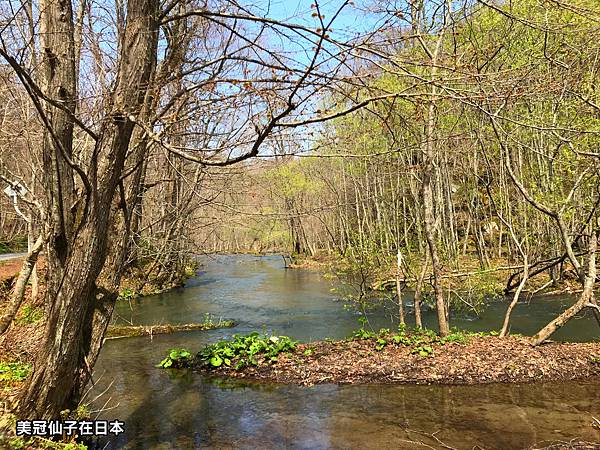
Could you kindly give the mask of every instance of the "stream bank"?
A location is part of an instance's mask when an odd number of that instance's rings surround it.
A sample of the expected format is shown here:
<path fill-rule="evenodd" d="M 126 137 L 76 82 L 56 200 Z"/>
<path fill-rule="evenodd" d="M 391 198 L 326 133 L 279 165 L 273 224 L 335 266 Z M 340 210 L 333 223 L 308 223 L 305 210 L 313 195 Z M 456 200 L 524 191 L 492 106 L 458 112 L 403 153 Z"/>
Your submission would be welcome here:
<path fill-rule="evenodd" d="M 471 385 L 497 383 L 563 382 L 577 380 L 600 380 L 600 343 L 547 343 L 537 347 L 531 346 L 526 338 L 520 337 L 473 336 L 464 342 L 424 342 L 416 346 L 396 345 L 389 335 L 384 337 L 366 339 L 316 342 L 298 345 L 293 352 L 279 354 L 275 363 L 264 360 L 257 366 L 249 365 L 240 370 L 234 369 L 235 359 L 230 367 L 223 365 L 217 368 L 197 365 L 199 371 L 204 374 L 278 383 L 288 383 L 309 386 L 324 383 L 353 384 L 377 383 L 390 384 L 462 384 Z"/>
<path fill-rule="evenodd" d="M 98 381 L 89 398 L 100 395 L 92 409 L 108 408 L 99 417 L 126 421 L 126 433 L 103 443 L 109 449 L 168 448 L 280 448 L 303 449 L 358 448 L 428 448 L 414 442 L 422 442 L 436 449 L 444 448 L 432 436 L 457 449 L 471 449 L 476 446 L 489 450 L 544 448 L 554 443 L 575 440 L 600 442 L 600 431 L 593 427 L 593 417 L 600 418 L 600 381 L 596 378 L 576 381 L 463 385 L 431 384 L 346 384 L 324 383 L 307 386 L 253 381 L 246 379 L 206 377 L 189 370 L 163 370 L 155 367 L 172 348 L 198 349 L 238 334 L 244 334 L 265 328 L 267 333 L 287 335 L 306 343 L 347 338 L 357 329 L 360 316 L 330 291 L 334 285 L 315 270 L 285 270 L 282 256 L 220 255 L 203 257 L 200 275 L 189 280 L 185 288 L 117 304 L 115 323 L 142 325 L 159 323 L 180 324 L 203 321 L 205 314 L 236 320 L 235 328 L 157 335 L 107 341 L 95 370 Z M 522 302 L 514 309 L 511 333 L 530 334 L 572 303 L 573 297 L 537 297 L 528 302 Z M 453 315 L 453 326 L 476 331 L 500 329 L 505 303 L 492 303 L 481 316 Z M 554 337 L 557 341 L 598 342 L 597 326 L 592 317 L 582 315 L 561 329 Z M 369 312 L 369 322 L 374 329 L 398 327 L 386 309 Z M 423 313 L 424 325 L 429 328 L 435 327 L 435 313 L 427 310 Z M 410 296 L 406 304 L 410 312 Z"/>

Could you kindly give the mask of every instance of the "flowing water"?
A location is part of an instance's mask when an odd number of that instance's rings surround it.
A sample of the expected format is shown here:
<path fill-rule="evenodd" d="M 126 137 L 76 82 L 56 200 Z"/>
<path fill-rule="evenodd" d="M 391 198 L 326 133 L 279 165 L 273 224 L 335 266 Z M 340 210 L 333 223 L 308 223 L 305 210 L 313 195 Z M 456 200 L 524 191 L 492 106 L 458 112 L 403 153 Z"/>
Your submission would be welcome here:
<path fill-rule="evenodd" d="M 187 371 L 171 371 L 154 368 L 171 348 L 182 347 L 195 352 L 205 345 L 232 334 L 264 329 L 305 341 L 347 337 L 357 326 L 357 314 L 348 309 L 331 291 L 332 283 L 315 272 L 304 270 L 285 270 L 281 256 L 235 256 L 205 257 L 202 271 L 183 288 L 159 295 L 120 303 L 116 312 L 116 321 L 144 324 L 201 322 L 207 314 L 237 321 L 236 328 L 112 340 L 106 342 L 95 372 L 98 382 L 86 400 L 101 395 L 92 404 L 102 410 L 100 418 L 125 420 L 127 432 L 101 445 L 110 448 L 153 449 L 233 448 L 262 449 L 278 448 L 303 449 L 418 449 L 443 447 L 441 443 L 459 449 L 518 449 L 555 441 L 566 441 L 576 438 L 600 442 L 600 433 L 591 428 L 592 416 L 600 418 L 600 385 L 599 381 L 516 385 L 451 386 L 377 385 L 338 386 L 332 384 L 306 387 L 211 380 Z M 512 332 L 531 334 L 574 300 L 566 297 L 537 298 L 517 306 L 513 314 Z M 586 315 L 574 320 L 553 337 L 557 340 L 596 341 L 600 339 L 597 325 Z M 505 304 L 492 304 L 480 318 L 455 317 L 451 325 L 476 330 L 499 329 Z M 391 326 L 388 314 L 383 310 L 369 316 L 372 327 Z M 435 313 L 425 312 L 425 322 L 433 326 Z"/>

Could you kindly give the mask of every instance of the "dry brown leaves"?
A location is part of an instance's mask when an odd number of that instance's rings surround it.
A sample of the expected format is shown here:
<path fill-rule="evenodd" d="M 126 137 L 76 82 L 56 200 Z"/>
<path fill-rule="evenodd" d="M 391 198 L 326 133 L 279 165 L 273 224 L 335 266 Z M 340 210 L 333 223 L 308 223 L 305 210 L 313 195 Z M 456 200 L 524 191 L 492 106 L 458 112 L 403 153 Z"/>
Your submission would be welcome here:
<path fill-rule="evenodd" d="M 299 345 L 295 353 L 280 356 L 277 363 L 256 367 L 250 367 L 240 371 L 229 368 L 221 368 L 210 373 L 233 377 L 305 385 L 324 383 L 354 384 L 367 383 L 463 384 L 502 383 L 522 383 L 538 381 L 561 381 L 600 377 L 600 364 L 593 362 L 593 358 L 600 358 L 600 343 L 550 343 L 537 347 L 532 347 L 525 338 L 517 337 L 500 338 L 488 336 L 471 338 L 467 344 L 453 343 L 435 347 L 433 355 L 428 357 L 411 354 L 409 347 L 389 345 L 378 352 L 375 348 L 376 344 L 371 340 L 320 342 Z M 306 349 L 312 349 L 310 356 L 303 353 Z"/>

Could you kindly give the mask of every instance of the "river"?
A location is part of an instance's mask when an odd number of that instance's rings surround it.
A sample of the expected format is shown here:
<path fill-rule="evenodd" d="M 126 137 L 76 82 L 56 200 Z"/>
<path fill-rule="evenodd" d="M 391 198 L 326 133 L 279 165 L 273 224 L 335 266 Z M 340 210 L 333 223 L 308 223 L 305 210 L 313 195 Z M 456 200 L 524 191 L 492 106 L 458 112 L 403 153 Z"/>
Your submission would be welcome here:
<path fill-rule="evenodd" d="M 346 337 L 358 326 L 356 313 L 344 307 L 331 291 L 332 283 L 316 272 L 298 269 L 285 270 L 281 256 L 205 256 L 201 272 L 183 288 L 159 295 L 118 303 L 115 321 L 145 324 L 202 322 L 207 312 L 218 318 L 233 319 L 239 324 L 234 328 L 112 340 L 106 342 L 95 370 L 96 385 L 86 398 L 102 418 L 124 420 L 126 433 L 101 444 L 107 448 L 156 449 L 234 448 L 261 449 L 424 449 L 419 442 L 441 449 L 441 443 L 459 449 L 516 449 L 577 438 L 600 441 L 600 434 L 591 427 L 592 416 L 600 417 L 600 385 L 599 381 L 516 385 L 452 386 L 376 385 L 339 386 L 330 384 L 308 387 L 231 382 L 224 380 L 210 380 L 188 371 L 168 371 L 154 367 L 172 347 L 183 347 L 195 352 L 205 345 L 232 334 L 264 329 L 305 341 Z M 568 296 L 536 299 L 517 306 L 513 314 L 512 331 L 531 334 L 574 299 Z M 553 337 L 558 340 L 596 341 L 600 339 L 597 324 L 585 316 L 574 320 Z M 454 317 L 451 325 L 476 330 L 499 329 L 504 303 L 491 305 L 480 318 Z M 369 317 L 374 327 L 390 326 L 390 319 L 381 311 Z M 425 323 L 434 324 L 434 313 L 424 312 Z"/>

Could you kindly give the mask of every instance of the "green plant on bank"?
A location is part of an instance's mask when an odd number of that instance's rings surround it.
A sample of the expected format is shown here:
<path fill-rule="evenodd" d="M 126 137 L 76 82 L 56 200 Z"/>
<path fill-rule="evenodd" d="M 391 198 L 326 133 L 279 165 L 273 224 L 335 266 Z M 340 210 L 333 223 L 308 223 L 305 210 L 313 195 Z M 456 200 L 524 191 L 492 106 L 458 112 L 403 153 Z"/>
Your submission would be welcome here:
<path fill-rule="evenodd" d="M 133 289 L 129 288 L 122 288 L 119 292 L 117 301 L 118 300 L 130 300 L 136 297 L 136 293 Z"/>
<path fill-rule="evenodd" d="M 178 368 L 187 367 L 192 360 L 192 356 L 190 352 L 184 349 L 171 349 L 169 353 L 157 366 L 163 368 Z"/>
<path fill-rule="evenodd" d="M 591 362 L 591 363 L 595 364 L 599 364 L 600 366 L 600 356 L 593 356 L 590 358 Z"/>
<path fill-rule="evenodd" d="M 198 268 L 199 267 L 197 263 L 189 263 L 191 264 L 187 264 L 184 268 L 183 275 L 184 279 L 188 279 L 193 277 L 196 275 Z"/>
<path fill-rule="evenodd" d="M 8 362 L 0 361 L 0 382 L 20 382 L 25 380 L 29 374 L 31 370 L 31 365 L 29 364 L 18 362 Z"/>
<path fill-rule="evenodd" d="M 215 324 L 214 320 L 213 322 L 213 318 L 212 314 L 208 313 L 205 313 L 203 322 L 202 323 L 208 326 L 211 326 Z M 218 323 L 220 323 L 222 322 L 220 318 Z"/>
<path fill-rule="evenodd" d="M 0 254 L 9 253 L 15 253 L 27 251 L 27 236 L 21 236 L 9 241 L 0 241 Z"/>
<path fill-rule="evenodd" d="M 34 323 L 42 319 L 44 315 L 44 312 L 42 308 L 38 308 L 34 306 L 30 305 L 25 305 L 22 309 L 18 317 L 15 319 L 16 323 L 23 325 Z"/>
<path fill-rule="evenodd" d="M 90 419 L 91 415 L 90 409 L 87 404 L 79 404 L 75 410 L 68 409 L 62 410 L 60 414 L 62 420 L 85 420 Z"/>
<path fill-rule="evenodd" d="M 410 353 L 425 357 L 433 355 L 435 345 L 441 346 L 450 343 L 467 343 L 470 338 L 476 336 L 497 335 L 497 332 L 472 332 L 453 328 L 451 334 L 443 338 L 439 336 L 432 330 L 419 328 L 409 329 L 406 326 L 400 325 L 396 334 L 392 334 L 389 329 L 382 328 L 378 332 L 370 331 L 365 329 L 366 319 L 362 316 L 359 320 L 363 326 L 353 333 L 353 338 L 363 340 L 375 340 L 375 350 L 381 351 L 388 345 L 411 347 Z"/>
<path fill-rule="evenodd" d="M 432 356 L 433 352 L 433 347 L 428 345 L 421 345 L 411 349 L 411 354 L 417 354 L 422 357 L 425 357 Z"/>
<path fill-rule="evenodd" d="M 198 353 L 197 358 L 204 365 L 210 368 L 215 368 L 223 365 L 228 366 L 233 366 L 236 370 L 240 370 L 250 365 L 257 366 L 264 363 L 268 363 L 277 362 L 279 354 L 291 352 L 296 348 L 297 342 L 286 336 L 270 336 L 254 332 L 244 336 L 238 335 L 234 335 L 231 340 L 226 340 L 218 342 L 207 347 Z"/>
<path fill-rule="evenodd" d="M 368 324 L 368 319 L 364 316 L 362 316 L 357 319 L 361 325 L 361 327 L 353 333 L 352 337 L 355 339 L 369 339 L 376 338 L 378 334 L 372 330 L 368 330 L 365 328 Z M 382 329 L 380 332 L 384 330 Z M 381 334 L 383 333 L 378 333 Z"/>

